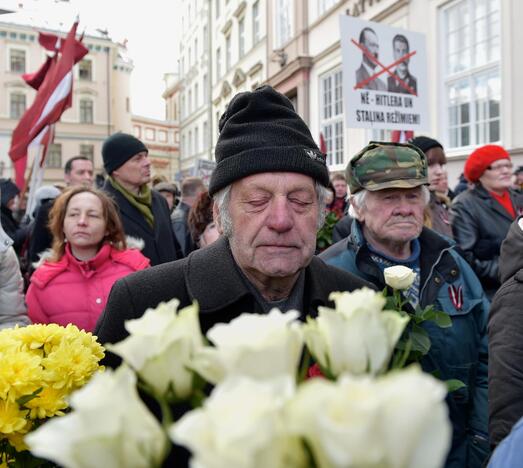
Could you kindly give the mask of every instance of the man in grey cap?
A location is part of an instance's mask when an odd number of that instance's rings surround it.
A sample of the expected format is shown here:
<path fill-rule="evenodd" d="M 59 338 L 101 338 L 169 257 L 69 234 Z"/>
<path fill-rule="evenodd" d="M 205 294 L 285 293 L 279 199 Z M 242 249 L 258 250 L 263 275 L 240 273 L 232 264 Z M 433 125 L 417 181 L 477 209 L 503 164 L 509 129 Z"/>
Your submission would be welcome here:
<path fill-rule="evenodd" d="M 486 329 L 489 303 L 478 279 L 466 261 L 456 252 L 453 244 L 435 232 L 423 226 L 423 213 L 429 200 L 427 160 L 425 154 L 416 146 L 408 144 L 372 142 L 349 161 L 346 173 L 350 191 L 350 214 L 355 218 L 349 236 L 323 252 L 320 256 L 329 264 L 353 273 L 372 283 L 379 289 L 386 287 L 383 272 L 386 267 L 401 265 L 411 268 L 415 274 L 415 279 L 411 286 L 402 293 L 411 312 L 433 305 L 435 309 L 447 313 L 452 321 L 452 327 L 443 329 L 423 323 L 431 341 L 430 350 L 421 362 L 426 372 L 434 372 L 443 380 L 458 379 L 467 386 L 452 393 L 447 400 L 454 431 L 452 447 L 447 460 L 446 467 L 481 467 L 489 451 L 487 427 L 487 369 L 488 357 Z"/>
<path fill-rule="evenodd" d="M 303 317 L 316 314 L 318 306 L 330 304 L 328 295 L 334 291 L 350 291 L 370 284 L 350 274 L 329 266 L 314 256 L 317 229 L 323 223 L 325 188 L 330 181 L 324 154 L 320 152 L 303 120 L 296 114 L 289 99 L 266 85 L 252 92 L 241 93 L 233 98 L 219 123 L 220 134 L 216 148 L 217 166 L 211 177 L 209 192 L 214 198 L 214 219 L 223 237 L 211 245 L 193 252 L 184 259 L 156 267 L 118 281 L 112 290 L 104 313 L 100 319 L 95 332 L 101 343 L 121 341 L 127 334 L 124 325 L 125 320 L 140 317 L 146 309 L 177 297 L 182 308 L 197 300 L 199 304 L 201 325 L 204 332 L 217 322 L 227 322 L 245 312 L 268 313 L 274 306 L 283 310 L 298 309 Z M 114 363 L 109 356 L 108 364 Z"/>

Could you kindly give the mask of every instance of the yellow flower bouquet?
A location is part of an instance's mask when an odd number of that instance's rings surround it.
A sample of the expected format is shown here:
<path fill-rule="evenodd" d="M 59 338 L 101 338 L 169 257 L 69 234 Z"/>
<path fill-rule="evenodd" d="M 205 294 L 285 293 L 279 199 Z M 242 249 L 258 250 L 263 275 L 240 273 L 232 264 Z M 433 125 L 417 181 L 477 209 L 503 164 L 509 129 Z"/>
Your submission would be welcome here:
<path fill-rule="evenodd" d="M 92 334 L 79 329 L 72 324 L 65 327 L 54 324 L 44 325 L 36 324 L 25 327 L 0 330 L 0 466 L 16 466 L 16 462 L 30 456 L 23 439 L 25 434 L 38 427 L 49 418 L 63 415 L 68 407 L 67 397 L 74 391 L 86 384 L 94 373 L 102 369 L 98 362 L 104 357 L 104 349 Z"/>

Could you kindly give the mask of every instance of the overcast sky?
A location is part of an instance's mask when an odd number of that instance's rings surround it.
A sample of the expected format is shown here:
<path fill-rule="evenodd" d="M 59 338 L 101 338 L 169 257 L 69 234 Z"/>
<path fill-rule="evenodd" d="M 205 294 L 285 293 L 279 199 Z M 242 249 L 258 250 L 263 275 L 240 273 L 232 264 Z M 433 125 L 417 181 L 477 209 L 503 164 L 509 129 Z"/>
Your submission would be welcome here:
<path fill-rule="evenodd" d="M 43 18 L 49 22 L 49 27 L 62 21 L 64 30 L 68 30 L 76 15 L 80 15 L 79 31 L 88 30 L 107 29 L 111 39 L 121 42 L 127 38 L 128 56 L 133 59 L 135 69 L 132 74 L 131 85 L 132 113 L 139 115 L 161 119 L 165 117 L 164 102 L 161 96 L 164 89 L 163 74 L 176 71 L 178 52 L 178 0 L 148 0 L 144 1 L 124 0 L 71 0 L 67 2 L 50 0 L 20 0 L 26 11 Z M 5 15 L 2 20 L 8 21 L 9 15 Z"/>

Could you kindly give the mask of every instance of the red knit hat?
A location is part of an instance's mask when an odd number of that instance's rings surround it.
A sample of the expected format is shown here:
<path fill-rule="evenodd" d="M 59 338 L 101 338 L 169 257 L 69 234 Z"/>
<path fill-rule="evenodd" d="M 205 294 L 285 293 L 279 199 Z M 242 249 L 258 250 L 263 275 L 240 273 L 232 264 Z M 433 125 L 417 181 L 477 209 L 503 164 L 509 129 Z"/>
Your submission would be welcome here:
<path fill-rule="evenodd" d="M 509 153 L 502 147 L 498 145 L 485 145 L 473 151 L 465 162 L 464 171 L 465 178 L 469 181 L 474 183 L 478 181 L 488 167 L 494 162 L 501 159 L 510 159 Z"/>

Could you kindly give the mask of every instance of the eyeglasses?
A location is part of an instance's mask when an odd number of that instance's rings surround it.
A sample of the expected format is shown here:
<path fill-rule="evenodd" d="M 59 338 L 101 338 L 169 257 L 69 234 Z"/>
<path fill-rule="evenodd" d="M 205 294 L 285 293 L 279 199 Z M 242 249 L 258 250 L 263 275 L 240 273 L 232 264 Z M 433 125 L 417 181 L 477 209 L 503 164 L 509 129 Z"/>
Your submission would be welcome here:
<path fill-rule="evenodd" d="M 512 170 L 513 166 L 514 165 L 510 162 L 506 162 L 508 163 L 503 163 L 493 166 L 489 166 L 485 169 L 488 170 L 496 172 L 500 172 L 504 169 Z"/>

